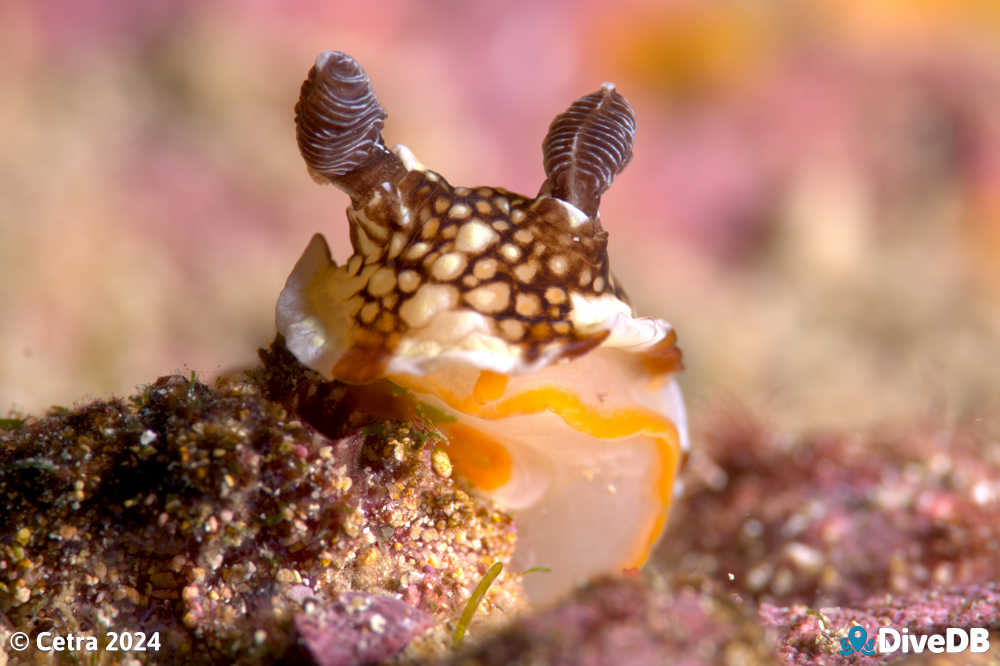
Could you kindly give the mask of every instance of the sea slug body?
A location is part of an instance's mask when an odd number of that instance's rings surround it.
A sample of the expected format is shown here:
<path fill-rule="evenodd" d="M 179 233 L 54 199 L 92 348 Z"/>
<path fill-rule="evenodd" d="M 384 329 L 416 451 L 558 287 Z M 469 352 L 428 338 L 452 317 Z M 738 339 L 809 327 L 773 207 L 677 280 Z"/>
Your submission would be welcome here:
<path fill-rule="evenodd" d="M 550 601 L 597 574 L 641 566 L 662 531 L 679 463 L 688 446 L 685 405 L 673 376 L 682 367 L 673 329 L 663 320 L 637 317 L 608 267 L 607 238 L 599 217 L 600 197 L 631 158 L 635 123 L 629 103 L 609 84 L 580 99 L 555 118 L 542 145 L 546 180 L 536 198 L 493 187 L 453 187 L 442 176 L 423 167 L 404 146 L 386 149 L 380 133 L 386 116 L 358 62 L 343 52 L 321 53 L 303 85 L 295 115 L 300 149 L 314 179 L 341 187 L 352 199 L 347 214 L 354 253 L 343 265 L 336 264 L 322 235 L 315 235 L 290 275 L 276 306 L 277 327 L 295 357 L 328 378 L 356 384 L 387 380 L 409 390 L 435 414 L 435 424 L 449 440 L 448 453 L 457 474 L 515 515 L 519 539 L 513 568 L 545 567 L 550 571 L 525 576 L 525 585 L 533 601 Z"/>

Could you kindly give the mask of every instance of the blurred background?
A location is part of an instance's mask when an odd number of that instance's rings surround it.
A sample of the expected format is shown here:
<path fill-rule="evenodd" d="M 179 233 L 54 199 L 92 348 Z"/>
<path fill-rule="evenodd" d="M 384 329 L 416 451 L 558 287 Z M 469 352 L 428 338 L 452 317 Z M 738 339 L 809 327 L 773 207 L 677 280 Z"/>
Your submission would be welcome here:
<path fill-rule="evenodd" d="M 51 405 L 126 393 L 164 373 L 197 371 L 202 378 L 255 363 L 255 350 L 273 338 L 273 306 L 286 277 L 313 232 L 323 231 L 340 259 L 347 256 L 346 195 L 312 183 L 297 152 L 291 115 L 300 84 L 317 53 L 329 47 L 351 53 L 365 66 L 388 113 L 386 142 L 403 144 L 455 185 L 489 184 L 534 194 L 543 179 L 540 144 L 550 120 L 576 98 L 612 80 L 631 101 L 639 121 L 634 160 L 603 199 L 602 218 L 610 236 L 613 267 L 641 313 L 665 317 L 677 328 L 688 368 L 682 379 L 696 423 L 726 412 L 748 412 L 784 428 L 864 428 L 906 419 L 996 427 L 1000 387 L 1000 4 L 992 0 L 829 0 L 757 2 L 384 2 L 371 9 L 354 2 L 7 0 L 0 7 L 0 364 L 0 411 L 41 413 Z"/>

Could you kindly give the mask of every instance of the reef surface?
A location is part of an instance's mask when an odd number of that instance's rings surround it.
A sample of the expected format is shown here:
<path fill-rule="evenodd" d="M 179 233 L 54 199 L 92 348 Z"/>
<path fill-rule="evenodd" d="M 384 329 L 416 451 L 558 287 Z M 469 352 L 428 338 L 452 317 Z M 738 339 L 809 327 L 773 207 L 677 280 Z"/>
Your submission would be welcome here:
<path fill-rule="evenodd" d="M 100 635 L 105 630 L 159 632 L 159 652 L 100 654 L 94 663 L 296 663 L 334 665 L 392 663 L 449 664 L 707 664 L 946 663 L 990 663 L 1000 643 L 994 632 L 988 654 L 840 656 L 841 641 L 857 623 L 872 636 L 881 625 L 931 635 L 951 627 L 1000 629 L 1000 524 L 995 519 L 1000 498 L 1000 457 L 973 427 L 908 426 L 895 431 L 790 435 L 769 430 L 752 419 L 721 414 L 702 427 L 664 538 L 644 571 L 597 581 L 552 607 L 528 609 L 516 574 L 506 567 L 516 543 L 516 526 L 505 513 L 471 493 L 451 473 L 446 444 L 403 391 L 346 388 L 302 368 L 276 340 L 255 368 L 205 384 L 193 377 L 165 376 L 125 400 L 99 401 L 0 423 L 0 492 L 4 518 L 0 528 L 0 663 L 76 663 L 69 653 L 14 652 L 8 642 L 15 631 Z M 450 642 L 459 616 L 476 585 L 494 561 L 504 563 L 458 650 Z"/>
<path fill-rule="evenodd" d="M 343 386 L 322 383 L 280 352 L 264 352 L 267 365 L 207 386 L 194 377 L 164 376 L 127 400 L 98 401 L 35 418 L 8 420 L 0 434 L 0 488 L 5 518 L 0 527 L 0 626 L 6 649 L 11 632 L 103 635 L 104 630 L 159 632 L 160 651 L 133 655 L 158 663 L 269 663 L 297 659 L 325 664 L 367 663 L 416 655 L 426 659 L 445 647 L 448 624 L 460 612 L 474 586 L 493 562 L 507 563 L 516 540 L 510 518 L 465 491 L 453 477 L 439 438 L 416 418 L 408 422 L 378 418 L 348 405 Z M 517 578 L 502 575 L 491 587 L 476 619 L 518 608 L 521 592 Z M 421 635 L 409 653 L 396 654 Z"/>

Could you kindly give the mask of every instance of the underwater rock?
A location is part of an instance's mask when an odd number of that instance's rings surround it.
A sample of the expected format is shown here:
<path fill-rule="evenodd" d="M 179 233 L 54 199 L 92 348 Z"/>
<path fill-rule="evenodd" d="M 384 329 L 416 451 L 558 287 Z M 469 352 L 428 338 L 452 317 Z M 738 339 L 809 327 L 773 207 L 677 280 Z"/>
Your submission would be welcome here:
<path fill-rule="evenodd" d="M 14 631 L 102 632 L 106 629 L 160 632 L 161 650 L 144 656 L 152 663 L 321 663 L 325 659 L 356 659 L 343 663 L 500 664 L 515 659 L 555 664 L 830 663 L 852 622 L 934 633 L 945 627 L 1000 627 L 1000 595 L 992 581 L 1000 570 L 1000 528 L 995 518 L 1000 496 L 1000 461 L 974 430 L 914 425 L 896 432 L 789 436 L 748 421 L 714 418 L 684 474 L 685 492 L 650 569 L 633 578 L 603 579 L 552 606 L 525 615 L 519 576 L 509 574 L 516 529 L 510 518 L 461 486 L 440 439 L 406 393 L 332 383 L 297 362 L 279 338 L 262 355 L 263 365 L 209 387 L 191 377 L 164 377 L 127 400 L 98 401 L 47 415 L 0 421 L 0 643 L 0 662 L 19 659 L 7 646 Z M 457 653 L 449 639 L 469 595 L 495 560 L 504 563 L 504 573 L 490 587 Z M 916 663 L 945 663 L 946 655 L 909 656 Z M 322 646 L 353 641 L 347 653 Z"/>
<path fill-rule="evenodd" d="M 393 597 L 355 593 L 344 593 L 321 611 L 296 616 L 295 626 L 313 661 L 319 666 L 350 666 L 354 664 L 380 662 L 396 654 L 416 636 L 424 632 L 433 622 L 432 617 Z"/>
<path fill-rule="evenodd" d="M 713 581 L 746 598 L 780 605 L 851 606 L 878 593 L 902 594 L 935 586 L 943 588 L 992 580 L 1000 573 L 1000 524 L 996 519 L 1000 488 L 1000 462 L 989 446 L 970 428 L 917 423 L 873 433 L 782 435 L 755 423 L 718 419 L 703 437 L 706 447 L 691 462 L 684 499 L 676 507 L 667 536 L 653 556 L 667 574 L 679 573 L 679 580 Z"/>
<path fill-rule="evenodd" d="M 934 589 L 902 595 L 877 596 L 850 607 L 837 607 L 814 609 L 803 607 L 780 607 L 765 603 L 760 605 L 759 616 L 763 623 L 777 633 L 779 640 L 779 654 L 783 663 L 791 665 L 820 663 L 839 653 L 842 648 L 840 640 L 854 624 L 865 627 L 869 637 L 875 637 L 879 627 L 887 626 L 901 633 L 904 627 L 913 636 L 945 634 L 947 627 L 970 629 L 978 627 L 994 631 L 989 637 L 991 649 L 985 653 L 934 654 L 929 651 L 919 654 L 903 654 L 900 648 L 893 654 L 853 655 L 850 664 L 882 664 L 892 657 L 906 657 L 905 664 L 960 664 L 971 666 L 996 663 L 995 649 L 1000 640 L 995 630 L 1000 622 L 1000 586 L 994 583 L 961 586 L 948 589 Z"/>
<path fill-rule="evenodd" d="M 596 581 L 556 606 L 524 618 L 496 635 L 479 647 L 448 662 L 452 666 L 502 666 L 508 664 L 584 664 L 588 666 L 644 666 L 710 664 L 774 664 L 773 650 L 752 614 L 723 598 L 716 598 L 689 590 L 672 595 L 645 582 L 626 578 L 607 578 Z"/>
<path fill-rule="evenodd" d="M 328 610 L 343 591 L 391 598 L 438 623 L 455 616 L 487 568 L 495 561 L 508 563 L 516 540 L 510 518 L 464 491 L 444 470 L 435 433 L 414 422 L 389 421 L 368 415 L 355 419 L 344 406 L 336 420 L 343 433 L 330 438 L 263 393 L 288 379 L 292 371 L 279 365 L 206 385 L 193 377 L 165 376 L 127 400 L 98 401 L 15 423 L 0 431 L 0 493 L 4 507 L 0 533 L 0 615 L 10 627 L 33 636 L 40 631 L 102 635 L 105 630 L 158 632 L 160 652 L 146 655 L 157 663 L 274 663 L 296 638 L 295 627 L 309 627 L 308 609 Z M 515 577 L 501 576 L 480 613 L 517 609 L 521 592 Z M 443 626 L 437 641 L 425 640 L 425 652 L 445 643 Z"/>

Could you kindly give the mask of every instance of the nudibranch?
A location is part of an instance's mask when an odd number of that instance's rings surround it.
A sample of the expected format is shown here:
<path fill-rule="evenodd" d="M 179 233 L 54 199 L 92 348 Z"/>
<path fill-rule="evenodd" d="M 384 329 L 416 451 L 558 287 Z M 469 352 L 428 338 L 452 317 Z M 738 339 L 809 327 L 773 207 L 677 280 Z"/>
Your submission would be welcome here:
<path fill-rule="evenodd" d="M 440 175 L 423 167 L 403 145 L 387 150 L 381 135 L 385 114 L 361 65 L 343 52 L 321 53 L 303 85 L 295 113 L 299 148 L 315 181 L 335 184 L 352 198 L 347 214 L 354 253 L 342 266 L 334 262 L 324 236 L 315 234 L 286 282 L 276 308 L 277 327 L 295 357 L 327 378 L 355 384 L 387 380 L 411 392 L 449 442 L 447 450 L 457 474 L 514 515 L 519 536 L 514 569 L 547 568 L 524 578 L 531 599 L 549 601 L 597 574 L 641 567 L 662 530 L 680 460 L 688 446 L 685 407 L 673 374 L 682 367 L 673 329 L 663 320 L 637 317 L 608 268 L 607 237 L 597 212 L 601 196 L 631 158 L 635 124 L 631 107 L 610 83 L 579 99 L 553 121 L 543 143 L 545 181 L 535 198 L 495 187 L 453 187 Z"/>

